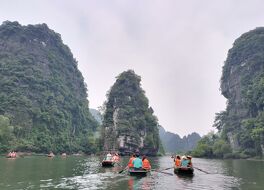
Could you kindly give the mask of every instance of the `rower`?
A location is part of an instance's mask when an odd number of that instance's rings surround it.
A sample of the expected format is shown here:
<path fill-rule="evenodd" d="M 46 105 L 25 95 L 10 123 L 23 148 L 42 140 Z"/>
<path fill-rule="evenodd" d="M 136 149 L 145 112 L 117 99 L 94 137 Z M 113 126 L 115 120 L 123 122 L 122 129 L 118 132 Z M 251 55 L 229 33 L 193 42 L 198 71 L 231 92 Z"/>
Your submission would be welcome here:
<path fill-rule="evenodd" d="M 132 154 L 129 160 L 128 164 L 128 168 L 133 168 L 134 166 L 133 165 L 133 161 L 135 158 L 136 157 L 135 154 Z"/>
<path fill-rule="evenodd" d="M 180 167 L 181 165 L 181 159 L 179 155 L 177 155 L 174 161 L 175 161 L 175 165 L 176 167 Z"/>
<path fill-rule="evenodd" d="M 188 163 L 188 167 L 192 167 L 192 160 L 191 162 L 192 157 L 188 155 L 187 157 Z"/>

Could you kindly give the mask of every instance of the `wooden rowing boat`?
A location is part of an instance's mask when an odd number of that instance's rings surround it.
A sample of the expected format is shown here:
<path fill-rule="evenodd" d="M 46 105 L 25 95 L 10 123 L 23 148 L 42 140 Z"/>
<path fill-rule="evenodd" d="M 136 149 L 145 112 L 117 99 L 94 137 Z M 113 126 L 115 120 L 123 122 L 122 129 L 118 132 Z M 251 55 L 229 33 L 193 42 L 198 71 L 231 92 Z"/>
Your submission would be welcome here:
<path fill-rule="evenodd" d="M 149 171 L 150 170 L 140 169 L 130 168 L 128 171 L 131 176 L 142 176 L 142 177 L 146 176 Z"/>
<path fill-rule="evenodd" d="M 112 160 L 103 160 L 102 163 L 102 167 L 113 167 L 115 164 L 116 163 Z"/>
<path fill-rule="evenodd" d="M 193 175 L 194 170 L 193 167 L 174 167 L 174 172 L 175 174 L 188 175 Z"/>

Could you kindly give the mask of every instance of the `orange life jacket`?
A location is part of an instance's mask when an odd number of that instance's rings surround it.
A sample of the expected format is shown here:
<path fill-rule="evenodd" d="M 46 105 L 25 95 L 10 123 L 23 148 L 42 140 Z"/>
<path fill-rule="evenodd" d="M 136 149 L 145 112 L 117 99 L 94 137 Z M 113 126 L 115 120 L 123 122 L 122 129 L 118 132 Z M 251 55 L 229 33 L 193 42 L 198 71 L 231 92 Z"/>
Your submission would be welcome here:
<path fill-rule="evenodd" d="M 128 166 L 129 168 L 134 167 L 133 165 L 133 161 L 135 158 L 136 157 L 132 157 L 129 159 Z"/>
<path fill-rule="evenodd" d="M 141 162 L 143 162 L 142 167 L 143 168 L 148 170 L 152 168 L 151 167 L 150 162 L 146 159 L 145 159 Z"/>
<path fill-rule="evenodd" d="M 180 159 L 176 159 L 175 161 L 175 165 L 176 167 L 180 167 L 181 163 L 181 160 Z"/>

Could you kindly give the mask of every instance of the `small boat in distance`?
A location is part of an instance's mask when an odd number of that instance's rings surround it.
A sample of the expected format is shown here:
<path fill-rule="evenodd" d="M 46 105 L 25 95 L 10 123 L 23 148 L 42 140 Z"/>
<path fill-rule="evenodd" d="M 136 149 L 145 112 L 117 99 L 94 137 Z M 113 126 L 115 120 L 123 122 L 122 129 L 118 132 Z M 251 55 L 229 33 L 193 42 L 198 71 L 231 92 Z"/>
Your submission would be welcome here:
<path fill-rule="evenodd" d="M 128 171 L 128 172 L 131 176 L 135 176 L 142 177 L 147 176 L 147 173 L 151 172 L 149 171 L 151 170 L 139 169 L 130 168 Z"/>
<path fill-rule="evenodd" d="M 101 164 L 102 164 L 102 167 L 113 167 L 115 164 L 120 162 L 120 158 L 118 154 L 116 153 L 112 154 L 109 152 L 104 159 Z"/>
<path fill-rule="evenodd" d="M 176 167 L 175 165 L 174 169 L 174 173 L 176 174 L 185 175 L 193 175 L 194 170 L 193 167 L 184 167 L 180 166 L 182 167 Z"/>
<path fill-rule="evenodd" d="M 115 165 L 115 161 L 111 160 L 103 160 L 102 163 L 102 167 L 113 167 Z"/>
<path fill-rule="evenodd" d="M 17 153 L 13 151 L 11 153 L 10 151 L 6 157 L 9 158 L 16 158 L 17 157 Z"/>
<path fill-rule="evenodd" d="M 46 156 L 50 157 L 54 157 L 55 156 L 53 152 L 51 152 Z"/>

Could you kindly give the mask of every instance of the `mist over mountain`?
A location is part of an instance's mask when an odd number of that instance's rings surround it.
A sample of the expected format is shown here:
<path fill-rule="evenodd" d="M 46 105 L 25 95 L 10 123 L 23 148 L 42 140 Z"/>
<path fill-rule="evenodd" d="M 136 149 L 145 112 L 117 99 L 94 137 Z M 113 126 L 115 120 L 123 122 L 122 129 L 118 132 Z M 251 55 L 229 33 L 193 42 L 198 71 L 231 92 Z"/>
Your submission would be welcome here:
<path fill-rule="evenodd" d="M 176 152 L 184 152 L 192 150 L 196 147 L 197 143 L 201 138 L 201 136 L 197 133 L 195 133 L 195 132 L 186 136 L 185 136 L 182 138 L 177 134 L 165 131 L 165 129 L 164 128 L 160 126 L 159 128 L 159 132 L 160 138 L 162 142 L 165 152 L 175 153 Z"/>

